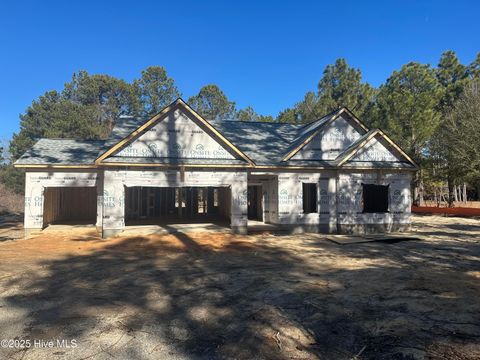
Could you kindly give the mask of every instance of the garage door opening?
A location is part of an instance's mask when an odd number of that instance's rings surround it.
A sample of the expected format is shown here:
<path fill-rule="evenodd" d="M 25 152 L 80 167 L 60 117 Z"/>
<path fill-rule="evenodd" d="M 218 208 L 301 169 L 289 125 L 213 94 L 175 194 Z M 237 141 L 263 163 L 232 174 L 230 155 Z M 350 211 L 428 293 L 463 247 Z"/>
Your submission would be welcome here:
<path fill-rule="evenodd" d="M 77 225 L 88 225 L 96 223 L 97 209 L 97 191 L 96 187 L 46 187 L 44 193 L 43 226 L 58 224 Z"/>
<path fill-rule="evenodd" d="M 203 223 L 207 222 L 220 223 L 225 223 L 229 221 L 230 217 L 230 211 L 231 193 L 230 188 L 224 187 L 127 187 L 125 190 L 125 217 L 127 226 L 134 225 L 160 225 L 170 223 Z"/>

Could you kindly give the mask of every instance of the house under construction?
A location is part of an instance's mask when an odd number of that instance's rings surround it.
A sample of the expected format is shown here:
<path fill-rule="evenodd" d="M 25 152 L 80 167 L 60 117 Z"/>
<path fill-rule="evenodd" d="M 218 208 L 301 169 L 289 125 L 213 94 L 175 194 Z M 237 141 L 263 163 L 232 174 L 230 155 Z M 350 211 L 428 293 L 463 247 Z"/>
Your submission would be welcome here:
<path fill-rule="evenodd" d="M 247 233 L 249 220 L 274 225 L 280 229 L 295 231 L 342 233 L 382 232 L 406 229 L 410 222 L 410 182 L 418 166 L 379 129 L 370 130 L 347 109 L 343 108 L 308 124 L 301 124 L 225 121 L 211 121 L 200 116 L 179 98 L 152 118 L 119 117 L 109 139 L 92 141 L 59 139 L 41 139 L 14 164 L 26 170 L 25 201 L 25 228 L 27 233 L 57 223 L 95 223 L 105 238 L 121 233 L 128 225 L 208 222 L 227 223 L 235 233 Z"/>

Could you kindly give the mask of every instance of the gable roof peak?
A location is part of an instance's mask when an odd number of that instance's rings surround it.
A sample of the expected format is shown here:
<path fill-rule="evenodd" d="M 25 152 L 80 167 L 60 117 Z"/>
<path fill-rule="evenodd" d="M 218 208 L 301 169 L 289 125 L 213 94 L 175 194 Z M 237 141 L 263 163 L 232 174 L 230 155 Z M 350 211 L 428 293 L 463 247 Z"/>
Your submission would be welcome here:
<path fill-rule="evenodd" d="M 345 113 L 347 114 L 349 119 L 355 124 L 360 133 L 367 133 L 369 130 L 348 108 L 344 107 L 340 107 L 319 119 L 308 124 L 301 128 L 301 130 L 289 149 L 290 150 L 284 157 L 281 161 L 287 161 L 295 155 L 299 151 L 305 146 L 328 124 L 330 124 L 339 119 L 342 114 Z"/>
<path fill-rule="evenodd" d="M 342 167 L 348 160 L 352 158 L 373 139 L 378 137 L 385 140 L 387 144 L 397 152 L 401 156 L 409 162 L 415 169 L 419 168 L 418 164 L 410 157 L 396 144 L 379 128 L 376 128 L 369 131 L 352 144 L 340 154 L 338 156 L 335 160 L 336 167 Z"/>
<path fill-rule="evenodd" d="M 302 125 L 301 128 L 302 129 L 321 121 L 328 117 L 336 115 L 337 112 L 340 111 L 340 108 L 338 108 L 322 116 L 321 117 L 311 121 Z"/>
<path fill-rule="evenodd" d="M 116 143 L 112 144 L 107 148 L 101 151 L 95 161 L 96 166 L 102 163 L 105 159 L 116 152 L 128 143 L 135 140 L 137 138 L 146 130 L 161 121 L 173 111 L 176 111 L 178 106 L 182 106 L 186 112 L 191 115 L 191 120 L 198 123 L 197 125 L 204 127 L 209 133 L 218 139 L 222 143 L 245 161 L 251 166 L 255 165 L 254 161 L 248 157 L 245 153 L 240 150 L 220 133 L 215 128 L 210 122 L 205 119 L 187 104 L 183 99 L 179 97 L 169 105 L 165 107 L 159 112 L 137 126 L 125 136 L 119 139 Z"/>

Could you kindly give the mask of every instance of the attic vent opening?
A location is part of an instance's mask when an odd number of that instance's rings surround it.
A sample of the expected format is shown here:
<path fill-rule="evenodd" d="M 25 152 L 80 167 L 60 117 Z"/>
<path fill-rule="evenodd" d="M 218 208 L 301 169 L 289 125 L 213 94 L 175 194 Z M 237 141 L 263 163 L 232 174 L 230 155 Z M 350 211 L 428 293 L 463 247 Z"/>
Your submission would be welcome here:
<path fill-rule="evenodd" d="M 388 212 L 389 202 L 388 194 L 389 190 L 389 185 L 383 186 L 385 185 L 362 184 L 363 192 L 363 213 L 384 213 Z"/>

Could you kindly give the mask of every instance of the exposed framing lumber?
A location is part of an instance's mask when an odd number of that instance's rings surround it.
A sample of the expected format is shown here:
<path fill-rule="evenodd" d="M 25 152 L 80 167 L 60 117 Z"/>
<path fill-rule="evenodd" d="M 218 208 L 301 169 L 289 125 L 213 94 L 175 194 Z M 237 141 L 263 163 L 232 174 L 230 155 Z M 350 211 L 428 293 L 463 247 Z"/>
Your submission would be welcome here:
<path fill-rule="evenodd" d="M 90 186 L 49 186 L 44 188 L 43 217 L 43 225 L 44 227 L 57 221 L 70 220 L 79 220 L 81 221 L 88 220 L 95 221 L 97 210 L 97 192 L 96 187 Z M 75 203 L 75 207 L 70 205 Z"/>

